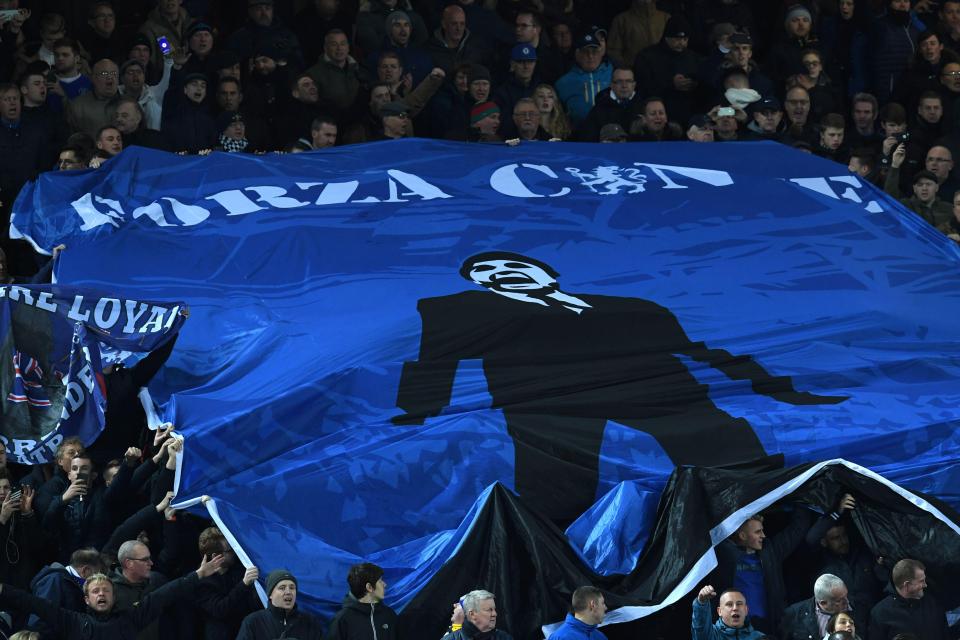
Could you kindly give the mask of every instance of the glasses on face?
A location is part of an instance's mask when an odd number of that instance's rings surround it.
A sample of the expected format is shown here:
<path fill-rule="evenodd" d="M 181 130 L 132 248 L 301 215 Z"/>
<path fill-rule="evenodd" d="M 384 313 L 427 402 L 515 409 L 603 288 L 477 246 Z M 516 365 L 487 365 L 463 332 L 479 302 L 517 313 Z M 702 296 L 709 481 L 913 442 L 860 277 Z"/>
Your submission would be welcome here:
<path fill-rule="evenodd" d="M 516 112 L 515 115 L 520 118 L 525 119 L 530 119 L 534 118 L 539 115 L 539 112 L 531 111 L 525 111 L 521 112 Z"/>
<path fill-rule="evenodd" d="M 118 77 L 118 71 L 101 71 L 96 73 L 96 75 L 103 78 L 114 77 Z"/>
<path fill-rule="evenodd" d="M 941 75 L 944 77 L 960 77 L 960 71 L 952 71 L 948 72 L 943 72 Z"/>
<path fill-rule="evenodd" d="M 140 562 L 148 563 L 152 563 L 152 558 L 151 556 L 147 556 L 143 558 L 129 558 L 130 560 Z"/>

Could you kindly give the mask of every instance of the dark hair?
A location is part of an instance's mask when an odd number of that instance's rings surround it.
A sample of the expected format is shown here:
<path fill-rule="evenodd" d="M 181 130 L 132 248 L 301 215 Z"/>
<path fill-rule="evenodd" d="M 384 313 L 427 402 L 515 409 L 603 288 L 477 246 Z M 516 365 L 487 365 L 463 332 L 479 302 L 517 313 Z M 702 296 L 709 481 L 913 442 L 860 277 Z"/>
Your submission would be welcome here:
<path fill-rule="evenodd" d="M 532 18 L 532 22 L 535 27 L 542 28 L 543 24 L 543 21 L 541 17 L 534 8 L 528 5 L 529 6 L 524 6 L 517 11 L 516 16 L 518 17 L 521 15 L 530 15 Z"/>
<path fill-rule="evenodd" d="M 235 83 L 239 91 L 242 91 L 242 86 L 239 80 L 232 76 L 224 76 L 218 80 L 217 85 L 217 91 L 224 83 Z"/>
<path fill-rule="evenodd" d="M 10 82 L 2 82 L 0 85 L 0 95 L 11 91 L 15 92 L 20 95 L 19 87 L 15 84 Z"/>
<path fill-rule="evenodd" d="M 583 586 L 576 589 L 573 594 L 571 600 L 573 613 L 578 613 L 583 612 L 589 609 L 590 603 L 602 598 L 603 594 L 601 590 L 592 586 Z"/>
<path fill-rule="evenodd" d="M 826 633 L 832 633 L 836 631 L 836 624 L 838 619 L 840 615 L 845 615 L 853 620 L 853 617 L 851 613 L 847 611 L 843 611 L 834 614 L 829 618 L 826 627 Z"/>
<path fill-rule="evenodd" d="M 819 124 L 821 131 L 827 128 L 834 128 L 845 129 L 845 120 L 841 114 L 833 113 L 826 113 L 821 119 Z"/>
<path fill-rule="evenodd" d="M 201 555 L 210 555 L 222 553 L 225 541 L 225 537 L 218 527 L 208 527 L 201 532 L 198 538 L 198 548 Z"/>
<path fill-rule="evenodd" d="M 876 151 L 868 147 L 863 147 L 852 150 L 851 154 L 851 158 L 857 158 L 861 164 L 867 166 L 872 170 L 876 167 L 879 161 L 878 155 Z"/>
<path fill-rule="evenodd" d="M 905 109 L 901 104 L 894 102 L 890 102 L 883 106 L 879 114 L 879 122 L 892 122 L 898 124 L 902 124 L 906 123 L 906 113 Z"/>
<path fill-rule="evenodd" d="M 97 131 L 94 139 L 98 141 L 103 132 L 110 129 L 116 130 L 119 134 L 119 131 L 116 126 L 112 124 L 108 124 L 100 127 Z"/>
<path fill-rule="evenodd" d="M 404 65 L 402 60 L 399 55 L 396 51 L 388 50 L 381 53 L 377 60 L 377 68 L 386 58 L 394 58 L 399 62 L 401 69 Z"/>
<path fill-rule="evenodd" d="M 100 573 L 106 569 L 105 564 L 101 555 L 95 548 L 81 548 L 72 553 L 69 560 L 69 565 L 75 568 L 86 566 L 91 567 L 95 573 Z"/>
<path fill-rule="evenodd" d="M 521 262 L 536 266 L 542 269 L 552 277 L 556 278 L 560 275 L 549 265 L 536 259 L 517 253 L 502 251 L 492 251 L 473 255 L 466 259 L 462 264 L 458 273 L 465 279 L 470 280 L 470 272 L 476 263 L 492 260 L 507 260 Z"/>
<path fill-rule="evenodd" d="M 377 565 L 372 563 L 361 563 L 352 566 L 349 571 L 347 579 L 351 594 L 358 599 L 363 597 L 367 594 L 366 587 L 367 584 L 375 585 L 382 577 L 384 573 L 383 569 Z"/>
<path fill-rule="evenodd" d="M 640 112 L 645 113 L 646 109 L 651 103 L 658 102 L 662 103 L 665 107 L 666 105 L 665 101 L 661 98 L 657 96 L 650 96 L 641 102 L 640 107 Z"/>
<path fill-rule="evenodd" d="M 311 123 L 311 131 L 320 129 L 324 124 L 329 124 L 335 127 L 339 128 L 337 120 L 333 117 L 329 115 L 320 115 L 315 118 Z"/>
<path fill-rule="evenodd" d="M 919 105 L 919 103 L 926 99 L 935 99 L 941 102 L 941 106 L 943 104 L 943 100 L 942 95 L 938 92 L 934 90 L 928 90 L 921 93 L 918 98 L 917 104 Z"/>
<path fill-rule="evenodd" d="M 77 41 L 71 38 L 61 38 L 54 42 L 53 47 L 54 50 L 60 48 L 69 47 L 75 55 L 79 55 L 80 51 L 79 45 Z"/>

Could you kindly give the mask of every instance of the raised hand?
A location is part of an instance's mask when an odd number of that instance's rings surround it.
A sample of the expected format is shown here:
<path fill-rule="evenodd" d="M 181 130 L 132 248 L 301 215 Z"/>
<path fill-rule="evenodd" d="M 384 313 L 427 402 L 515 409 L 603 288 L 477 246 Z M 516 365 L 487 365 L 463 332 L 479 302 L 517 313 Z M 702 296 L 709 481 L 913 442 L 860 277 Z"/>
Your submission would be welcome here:
<path fill-rule="evenodd" d="M 699 592 L 697 597 L 699 602 L 704 604 L 710 601 L 714 597 L 716 596 L 716 592 L 714 588 L 710 585 L 706 585 Z"/>
<path fill-rule="evenodd" d="M 214 574 L 220 569 L 224 561 L 224 554 L 217 554 L 209 558 L 205 555 L 203 558 L 200 566 L 196 572 L 201 579 Z"/>
<path fill-rule="evenodd" d="M 247 568 L 244 574 L 242 581 L 246 586 L 250 586 L 259 579 L 259 571 L 256 566 L 252 566 Z"/>
<path fill-rule="evenodd" d="M 34 488 L 29 485 L 23 485 L 21 491 L 22 491 L 21 506 L 21 512 L 25 515 L 33 514 L 33 501 L 36 494 Z"/>

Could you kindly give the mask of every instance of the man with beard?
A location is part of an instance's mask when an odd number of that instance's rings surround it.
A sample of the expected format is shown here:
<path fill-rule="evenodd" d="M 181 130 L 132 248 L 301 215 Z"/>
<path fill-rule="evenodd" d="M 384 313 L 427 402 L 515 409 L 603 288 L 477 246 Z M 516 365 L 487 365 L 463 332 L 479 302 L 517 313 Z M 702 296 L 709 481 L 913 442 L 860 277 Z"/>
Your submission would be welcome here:
<path fill-rule="evenodd" d="M 122 136 L 123 147 L 138 146 L 163 150 L 167 148 L 163 137 L 158 131 L 147 128 L 142 108 L 136 99 L 131 96 L 124 96 L 117 100 L 114 113 L 113 124 Z"/>

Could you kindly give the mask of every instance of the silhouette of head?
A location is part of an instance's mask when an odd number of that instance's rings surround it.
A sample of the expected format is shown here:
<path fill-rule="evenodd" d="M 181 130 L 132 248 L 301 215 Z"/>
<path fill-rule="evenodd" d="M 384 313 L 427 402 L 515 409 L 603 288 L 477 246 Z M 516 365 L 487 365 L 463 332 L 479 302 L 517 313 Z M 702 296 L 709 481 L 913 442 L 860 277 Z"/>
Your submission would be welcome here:
<path fill-rule="evenodd" d="M 461 276 L 495 292 L 534 293 L 554 290 L 557 286 L 556 279 L 559 275 L 552 267 L 538 260 L 520 254 L 509 252 L 496 251 L 478 254 L 470 257 L 462 265 L 460 271 Z"/>

